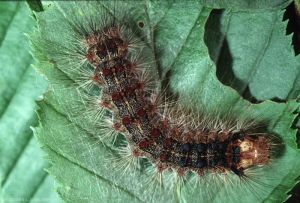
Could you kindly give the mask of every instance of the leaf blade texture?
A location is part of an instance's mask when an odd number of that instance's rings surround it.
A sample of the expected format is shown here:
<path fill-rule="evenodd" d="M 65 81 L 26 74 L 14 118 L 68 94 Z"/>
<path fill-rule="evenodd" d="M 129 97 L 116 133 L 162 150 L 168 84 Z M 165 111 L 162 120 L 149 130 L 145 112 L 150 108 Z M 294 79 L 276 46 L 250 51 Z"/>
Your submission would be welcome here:
<path fill-rule="evenodd" d="M 126 201 L 137 202 L 146 201 L 171 202 L 175 201 L 186 202 L 194 202 L 199 201 L 199 197 L 206 197 L 205 191 L 198 187 L 196 192 L 190 192 L 188 188 L 183 187 L 181 192 L 168 193 L 161 189 L 152 194 L 147 193 L 143 187 L 143 182 L 147 177 L 147 173 L 134 173 L 120 176 L 120 172 L 113 170 L 108 164 L 106 155 L 112 152 L 112 146 L 96 144 L 94 138 L 97 132 L 93 128 L 92 121 L 86 120 L 79 123 L 73 122 L 72 117 L 78 113 L 78 109 L 70 108 L 74 104 L 70 99 L 79 100 L 78 91 L 74 88 L 75 76 L 64 71 L 68 64 L 61 62 L 56 54 L 57 47 L 62 48 L 69 47 L 67 40 L 72 34 L 72 30 L 68 30 L 70 21 L 76 12 L 86 15 L 95 11 L 89 7 L 85 8 L 83 3 L 54 2 L 45 12 L 37 14 L 39 30 L 32 38 L 40 46 L 36 47 L 35 54 L 40 61 L 38 68 L 48 78 L 52 90 L 47 93 L 44 100 L 39 103 L 40 126 L 37 130 L 37 136 L 52 165 L 48 170 L 61 183 L 58 192 L 66 202 L 95 201 L 106 201 L 121 202 Z M 138 9 L 137 19 L 146 22 L 145 35 L 150 41 L 150 45 L 155 45 L 156 58 L 158 67 L 163 77 L 168 75 L 171 92 L 180 94 L 186 99 L 185 103 L 193 100 L 195 106 L 204 106 L 209 110 L 227 111 L 231 109 L 237 112 L 249 111 L 249 116 L 255 118 L 264 118 L 270 121 L 268 129 L 273 132 L 280 135 L 286 145 L 286 152 L 272 167 L 265 169 L 261 177 L 274 186 L 258 193 L 263 200 L 276 201 L 284 201 L 288 196 L 287 192 L 293 187 L 299 174 L 298 170 L 300 163 L 297 157 L 299 153 L 295 140 L 296 130 L 290 128 L 296 116 L 293 112 L 299 107 L 299 103 L 293 100 L 285 104 L 267 100 L 259 104 L 253 104 L 241 98 L 237 91 L 221 83 L 216 76 L 216 68 L 210 57 L 209 52 L 204 41 L 205 25 L 212 9 L 206 8 L 201 4 L 193 2 L 189 3 L 164 4 L 158 5 L 152 1 L 146 1 L 146 3 L 132 6 Z M 211 198 L 212 202 L 218 202 L 236 200 L 241 196 L 245 196 L 245 202 L 257 201 L 255 195 L 250 196 L 244 187 L 234 189 L 236 196 L 227 196 L 228 188 L 220 187 Z M 101 4 L 92 3 L 96 10 L 108 9 Z M 155 26 L 155 33 L 151 32 L 151 26 Z M 279 11 L 273 15 L 279 15 L 283 13 Z M 179 10 L 182 15 L 175 15 Z M 277 26 L 283 26 L 279 22 Z M 67 168 L 73 168 L 70 172 Z M 273 177 L 270 181 L 266 179 Z M 260 15 L 264 15 L 262 10 Z"/>
<path fill-rule="evenodd" d="M 1 66 L 0 71 L 0 129 L 1 133 L 0 140 L 0 157 L 1 163 L 0 168 L 1 196 L 1 202 L 12 201 L 22 201 L 27 202 L 44 200 L 50 202 L 58 202 L 58 197 L 52 190 L 45 190 L 45 188 L 53 187 L 53 181 L 43 169 L 48 165 L 42 158 L 42 152 L 33 136 L 30 126 L 35 126 L 39 123 L 35 112 L 36 108 L 35 100 L 46 90 L 47 83 L 32 67 L 33 60 L 29 52 L 29 47 L 28 40 L 24 33 L 28 33 L 32 31 L 35 23 L 30 14 L 29 10 L 24 2 L 0 2 L 0 9 L 1 16 L 0 21 L 0 62 Z M 23 174 L 26 170 L 26 175 Z"/>

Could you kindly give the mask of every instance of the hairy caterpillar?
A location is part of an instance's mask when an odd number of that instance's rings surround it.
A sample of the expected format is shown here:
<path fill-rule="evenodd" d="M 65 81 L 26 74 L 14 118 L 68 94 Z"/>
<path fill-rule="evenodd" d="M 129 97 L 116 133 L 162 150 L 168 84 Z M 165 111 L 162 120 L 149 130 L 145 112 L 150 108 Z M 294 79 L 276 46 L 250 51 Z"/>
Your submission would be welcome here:
<path fill-rule="evenodd" d="M 259 182 L 246 173 L 248 168 L 264 165 L 268 165 L 273 144 L 272 137 L 259 133 L 253 124 L 242 117 L 235 119 L 230 119 L 215 113 L 207 114 L 207 112 L 200 113 L 180 103 L 183 97 L 171 104 L 169 100 L 165 100 L 164 91 L 159 92 L 157 87 L 159 82 L 153 60 L 153 51 L 146 39 L 139 36 L 139 30 L 136 26 L 146 28 L 144 21 L 134 19 L 131 14 L 126 15 L 118 13 L 125 4 L 118 2 L 113 6 L 106 2 L 95 2 L 79 8 L 69 3 L 58 3 L 57 11 L 70 10 L 82 17 L 74 17 L 62 24 L 50 23 L 50 27 L 69 31 L 58 36 L 45 37 L 50 28 L 46 26 L 39 36 L 43 46 L 39 44 L 34 45 L 36 50 L 40 49 L 55 66 L 66 75 L 74 80 L 70 87 L 66 87 L 69 91 L 80 92 L 77 100 L 70 97 L 65 103 L 68 116 L 75 124 L 82 125 L 89 132 L 107 145 L 116 147 L 120 157 L 117 161 L 117 166 L 127 175 L 146 168 L 144 172 L 148 178 L 142 188 L 146 188 L 153 174 L 167 188 L 176 188 L 179 184 L 179 194 L 182 185 L 199 185 L 194 189 L 204 190 L 203 195 L 207 192 L 208 198 L 199 195 L 199 199 L 212 199 L 221 187 L 232 187 L 224 193 L 237 193 L 238 189 L 227 183 L 247 179 L 242 183 L 248 191 L 256 193 L 258 189 L 263 190 L 265 185 L 255 188 Z M 118 143 L 123 134 L 129 144 L 124 148 L 120 149 Z M 140 157 L 147 157 L 156 167 L 151 166 L 147 167 L 147 161 Z M 107 137 L 115 141 L 115 145 L 110 144 L 105 141 Z M 145 201 L 152 196 L 144 194 L 140 199 Z M 150 194 L 156 190 L 151 187 L 147 190 Z M 58 38 L 65 39 L 64 44 L 60 44 Z M 226 181 L 215 181 L 217 176 Z M 53 87 L 60 78 L 54 78 Z M 258 169 L 269 171 L 267 166 Z M 161 194 L 165 193 L 168 189 L 161 189 Z M 99 148 L 104 147 L 98 143 L 95 147 Z M 58 97 L 59 104 L 65 105 Z M 67 14 L 61 11 L 61 17 Z M 175 199 L 166 199 L 170 201 Z"/>
<path fill-rule="evenodd" d="M 183 120 L 181 123 L 171 122 L 172 117 L 169 112 L 165 115 L 157 109 L 157 101 L 151 101 L 151 92 L 143 90 L 148 87 L 147 78 L 142 78 L 147 70 L 143 70 L 127 56 L 131 54 L 128 49 L 131 45 L 130 41 L 124 37 L 128 33 L 124 33 L 125 28 L 117 24 L 113 23 L 92 31 L 91 35 L 86 36 L 87 48 L 86 58 L 94 66 L 94 71 L 93 80 L 103 88 L 104 96 L 108 98 L 109 102 L 103 106 L 116 107 L 113 111 L 115 120 L 120 123 L 126 131 L 125 135 L 128 141 L 133 147 L 141 151 L 135 153 L 143 155 L 156 162 L 170 166 L 182 171 L 190 168 L 195 170 L 200 173 L 199 170 L 207 168 L 211 168 L 215 170 L 229 168 L 235 173 L 240 176 L 244 175 L 243 170 L 251 166 L 268 163 L 270 145 L 269 140 L 265 137 L 247 132 L 243 132 L 243 129 L 234 129 L 236 133 L 230 129 L 214 128 L 212 129 L 199 124 L 204 121 L 199 120 L 194 126 L 189 126 L 187 122 Z"/>

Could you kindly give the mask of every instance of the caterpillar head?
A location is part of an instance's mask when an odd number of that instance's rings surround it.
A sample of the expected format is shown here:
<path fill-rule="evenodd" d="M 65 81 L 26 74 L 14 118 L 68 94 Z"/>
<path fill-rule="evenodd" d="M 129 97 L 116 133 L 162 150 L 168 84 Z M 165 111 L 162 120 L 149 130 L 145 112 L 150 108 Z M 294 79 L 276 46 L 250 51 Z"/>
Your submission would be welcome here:
<path fill-rule="evenodd" d="M 269 162 L 270 158 L 270 140 L 265 136 L 250 135 L 242 133 L 241 132 L 239 136 L 231 141 L 228 146 L 227 151 L 228 154 L 231 154 L 230 159 L 232 160 L 228 160 L 230 166 L 232 171 L 236 174 L 240 176 L 244 175 L 244 170 L 256 166 L 260 166 L 265 165 Z"/>

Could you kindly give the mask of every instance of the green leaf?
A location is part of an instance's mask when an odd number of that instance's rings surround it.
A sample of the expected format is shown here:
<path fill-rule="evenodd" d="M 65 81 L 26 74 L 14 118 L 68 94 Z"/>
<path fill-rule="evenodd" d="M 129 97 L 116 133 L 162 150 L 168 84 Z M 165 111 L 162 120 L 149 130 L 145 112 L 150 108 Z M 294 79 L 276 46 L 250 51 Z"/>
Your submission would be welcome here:
<path fill-rule="evenodd" d="M 240 0 L 236 1 L 224 0 L 217 0 L 213 1 L 209 0 L 202 0 L 203 4 L 210 7 L 217 8 L 224 8 L 243 9 L 267 9 L 282 8 L 286 7 L 290 2 L 291 4 L 291 0 Z"/>
<path fill-rule="evenodd" d="M 258 100 L 275 99 L 283 100 L 295 98 L 300 95 L 300 86 L 299 82 L 300 72 L 300 56 L 295 57 L 293 49 L 291 45 L 291 35 L 285 37 L 287 22 L 282 22 L 283 15 L 283 11 L 245 12 L 236 12 L 229 10 L 224 12 L 214 11 L 211 15 L 206 27 L 206 36 L 205 40 L 208 46 L 212 58 L 218 67 L 218 75 L 221 81 L 237 90 L 243 96 L 247 96 L 247 91 Z"/>
<path fill-rule="evenodd" d="M 298 14 L 300 13 L 300 1 L 298 0 L 293 1 L 295 2 L 295 6 L 297 10 L 297 14 Z M 300 15 L 298 15 L 298 16 L 299 16 Z"/>
<path fill-rule="evenodd" d="M 42 192 L 42 188 L 50 186 L 53 187 L 53 180 L 49 179 L 47 173 L 43 170 L 48 164 L 42 159 L 42 153 L 37 144 L 30 127 L 38 125 L 38 120 L 35 111 L 36 107 L 35 100 L 46 91 L 47 83 L 32 67 L 33 60 L 29 52 L 28 40 L 24 33 L 32 32 L 35 23 L 30 14 L 24 2 L 0 2 L 0 8 L 1 17 L 0 20 L 0 61 L 1 65 L 0 74 L 0 130 L 1 134 L 0 139 L 0 158 L 1 162 L 0 166 L 1 202 L 14 201 L 18 201 L 29 202 L 35 199 L 43 199 L 46 201 L 57 202 L 57 198 L 51 190 Z"/>
<path fill-rule="evenodd" d="M 221 8 L 228 8 L 238 10 L 253 10 L 253 9 L 257 10 L 268 9 L 272 10 L 276 9 L 285 8 L 288 4 L 292 2 L 292 0 L 238 0 L 234 1 L 228 0 L 197 0 L 189 0 L 189 3 L 201 3 L 201 4 L 210 8 L 220 9 Z M 154 0 L 150 0 L 152 5 L 157 9 L 159 10 L 163 10 L 161 6 L 164 5 L 168 7 L 174 3 L 181 3 L 179 2 L 175 2 L 171 0 L 161 1 Z M 162 12 L 157 12 L 160 13 Z"/>
<path fill-rule="evenodd" d="M 226 185 L 217 187 L 213 175 L 207 177 L 209 186 L 200 186 L 192 190 L 185 186 L 175 191 L 167 191 L 160 188 L 148 189 L 152 186 L 144 182 L 150 177 L 146 171 L 131 173 L 122 176 L 121 172 L 112 167 L 111 163 L 107 164 L 107 156 L 113 152 L 112 146 L 105 144 L 100 144 L 97 138 L 97 125 L 89 118 L 78 121 L 75 117 L 83 113 L 83 104 L 79 102 L 84 93 L 82 89 L 76 87 L 76 74 L 69 71 L 72 64 L 76 64 L 75 60 L 63 61 L 61 53 L 72 52 L 74 31 L 69 23 L 75 21 L 86 24 L 85 17 L 90 16 L 97 17 L 97 13 L 112 7 L 95 2 L 88 4 L 84 3 L 56 2 L 44 12 L 37 14 L 39 30 L 31 36 L 35 50 L 35 56 L 39 60 L 38 69 L 45 74 L 51 85 L 51 90 L 45 95 L 45 99 L 39 103 L 40 109 L 39 114 L 40 126 L 37 130 L 37 136 L 52 165 L 49 171 L 60 183 L 58 191 L 62 198 L 67 202 L 95 202 L 99 201 L 108 202 L 138 202 L 142 201 L 151 202 L 198 202 L 201 197 L 203 202 L 240 202 L 240 197 L 244 197 L 242 202 L 257 202 L 257 194 L 261 201 L 274 202 L 284 201 L 287 197 L 287 193 L 295 184 L 295 180 L 300 174 L 300 167 L 299 152 L 295 140 L 296 131 L 291 126 L 296 116 L 294 112 L 299 108 L 299 103 L 290 100 L 287 104 L 268 101 L 257 104 L 252 104 L 245 100 L 233 89 L 224 85 L 217 79 L 215 66 L 204 42 L 205 26 L 211 10 L 198 3 L 192 2 L 174 3 L 150 1 L 144 3 L 131 5 L 129 0 L 127 10 L 133 18 L 129 18 L 135 22 L 144 21 L 145 27 L 142 31 L 154 49 L 157 65 L 162 77 L 166 81 L 171 92 L 182 96 L 181 101 L 208 111 L 226 112 L 229 110 L 239 115 L 246 111 L 249 118 L 268 120 L 268 130 L 279 135 L 285 143 L 285 151 L 283 156 L 279 157 L 269 166 L 262 169 L 259 174 L 259 179 L 271 186 L 261 186 L 254 189 L 256 194 L 244 185 Z M 274 30 L 280 30 L 268 38 L 275 38 L 275 47 L 270 56 L 263 55 L 262 60 L 275 60 L 282 50 L 277 50 L 276 47 L 285 47 L 288 52 L 282 62 L 293 68 L 297 67 L 290 49 L 286 48 L 289 38 L 286 38 L 282 30 L 285 24 L 281 22 L 282 11 L 255 11 L 257 15 L 274 21 Z M 249 46 L 261 43 L 262 38 L 246 40 Z M 260 20 L 247 23 L 253 30 L 261 25 Z M 284 89 L 274 93 L 285 95 L 290 89 Z M 281 63 L 273 65 L 273 69 L 281 69 Z M 216 43 L 210 50 L 217 50 L 220 43 Z M 235 11 L 237 15 L 248 15 L 243 11 Z M 244 30 L 236 30 L 237 36 L 242 35 Z M 233 175 L 227 175 L 233 182 L 237 181 Z M 257 52 L 250 53 L 248 57 L 255 57 Z M 227 59 L 223 58 L 221 62 L 225 64 Z M 213 193 L 207 195 L 207 189 Z M 233 62 L 239 59 L 237 55 Z M 188 103 L 192 100 L 195 104 Z"/>
<path fill-rule="evenodd" d="M 1 45 L 3 41 L 6 34 L 7 29 L 12 21 L 16 12 L 17 12 L 19 8 L 18 4 L 1 4 L 0 7 L 0 9 L 2 16 L 0 23 L 0 45 Z"/>

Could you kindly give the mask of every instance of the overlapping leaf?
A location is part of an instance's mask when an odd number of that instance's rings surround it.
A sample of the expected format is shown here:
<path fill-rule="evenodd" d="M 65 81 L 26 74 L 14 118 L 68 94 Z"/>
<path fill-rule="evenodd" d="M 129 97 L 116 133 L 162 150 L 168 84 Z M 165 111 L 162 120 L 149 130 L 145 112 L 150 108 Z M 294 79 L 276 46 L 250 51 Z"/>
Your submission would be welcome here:
<path fill-rule="evenodd" d="M 35 100 L 46 90 L 47 83 L 32 67 L 33 60 L 30 54 L 28 40 L 24 33 L 31 32 L 35 24 L 25 3 L 7 2 L 0 2 L 0 62 L 1 66 L 0 71 L 0 158 L 0 174 L 1 202 L 18 201 L 27 202 L 34 201 L 57 202 L 57 197 L 53 190 L 53 181 L 44 170 L 47 164 L 42 157 L 42 152 L 33 136 L 30 126 L 35 126 L 39 123 L 35 112 L 36 108 Z"/>

